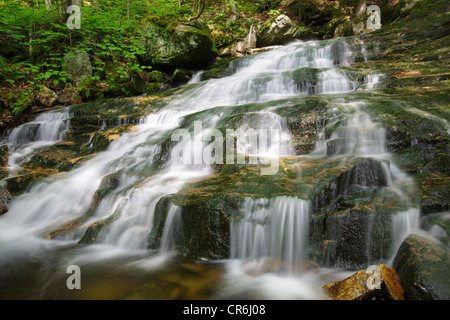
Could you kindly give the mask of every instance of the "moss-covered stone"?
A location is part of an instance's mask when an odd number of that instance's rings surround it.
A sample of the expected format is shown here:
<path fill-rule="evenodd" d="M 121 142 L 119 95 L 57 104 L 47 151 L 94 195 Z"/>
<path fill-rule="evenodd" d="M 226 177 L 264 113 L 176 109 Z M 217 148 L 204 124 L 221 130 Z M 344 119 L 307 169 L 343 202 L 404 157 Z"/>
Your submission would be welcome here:
<path fill-rule="evenodd" d="M 413 300 L 448 300 L 450 297 L 450 254 L 448 248 L 441 244 L 424 238 L 419 235 L 410 235 L 403 242 L 397 253 L 393 263 L 393 267 L 397 272 L 405 292 L 405 298 Z"/>
<path fill-rule="evenodd" d="M 148 22 L 140 27 L 143 36 L 142 40 L 146 52 L 139 56 L 142 61 L 147 64 L 155 65 L 172 68 L 182 67 L 200 67 L 208 65 L 217 55 L 217 49 L 209 32 L 206 28 L 200 28 L 199 26 L 179 24 L 173 28 L 164 28 L 153 22 Z"/>

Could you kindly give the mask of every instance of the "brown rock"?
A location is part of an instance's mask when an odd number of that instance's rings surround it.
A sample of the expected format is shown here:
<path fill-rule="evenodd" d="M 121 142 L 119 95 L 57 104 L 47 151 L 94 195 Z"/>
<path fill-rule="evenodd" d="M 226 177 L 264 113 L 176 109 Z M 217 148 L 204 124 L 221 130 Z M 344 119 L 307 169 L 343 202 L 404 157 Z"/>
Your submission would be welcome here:
<path fill-rule="evenodd" d="M 75 92 L 64 91 L 59 94 L 57 99 L 58 103 L 63 104 L 61 105 L 67 106 L 73 104 L 72 101 L 76 94 Z"/>
<path fill-rule="evenodd" d="M 381 279 L 383 279 L 383 282 L 386 287 L 387 293 L 389 294 L 388 297 L 392 300 L 404 300 L 404 299 L 403 295 L 404 291 L 400 283 L 399 277 L 394 269 L 381 264 L 377 266 L 380 270 L 381 275 Z"/>
<path fill-rule="evenodd" d="M 378 270 L 373 271 L 370 273 L 362 270 L 343 280 L 325 285 L 324 288 L 328 293 L 331 299 L 336 300 L 368 300 L 372 299 L 381 300 L 404 300 L 403 291 L 398 277 L 394 269 L 393 269 L 381 264 L 377 266 Z M 371 281 L 375 279 L 375 283 Z M 372 282 L 375 286 L 371 286 Z"/>
<path fill-rule="evenodd" d="M 52 107 L 55 103 L 57 99 L 57 96 L 55 92 L 50 89 L 46 87 L 42 87 L 39 92 L 38 95 L 38 101 L 43 105 L 47 107 Z"/>

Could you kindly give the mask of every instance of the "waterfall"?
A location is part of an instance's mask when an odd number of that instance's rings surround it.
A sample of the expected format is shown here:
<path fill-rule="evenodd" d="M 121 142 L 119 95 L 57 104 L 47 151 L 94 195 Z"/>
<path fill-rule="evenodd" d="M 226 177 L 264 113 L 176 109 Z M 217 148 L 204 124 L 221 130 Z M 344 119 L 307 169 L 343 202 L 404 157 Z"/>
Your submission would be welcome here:
<path fill-rule="evenodd" d="M 284 265 L 288 273 L 293 273 L 301 271 L 301 264 L 305 258 L 308 234 L 308 227 L 310 212 L 310 206 L 308 201 L 296 198 L 288 197 L 277 197 L 273 199 L 256 199 L 246 198 L 243 208 L 244 216 L 237 220 L 233 220 L 231 224 L 231 236 L 230 257 L 234 259 L 250 259 L 255 261 L 269 257 L 273 257 L 279 259 Z"/>
<path fill-rule="evenodd" d="M 61 110 L 57 110 L 50 112 L 38 115 L 34 121 L 21 125 L 13 129 L 9 135 L 8 135 L 6 143 L 8 144 L 10 151 L 10 155 L 8 161 L 8 165 L 11 172 L 15 172 L 20 168 L 20 164 L 36 149 L 51 145 L 63 140 L 66 132 L 69 128 L 71 116 L 66 108 Z"/>
<path fill-rule="evenodd" d="M 147 250 L 149 233 L 153 230 L 157 203 L 166 196 L 176 194 L 188 183 L 211 175 L 214 171 L 210 163 L 194 161 L 202 158 L 208 141 L 202 137 L 219 128 L 235 125 L 233 129 L 252 130 L 258 134 L 264 130 L 275 130 L 278 135 L 264 139 L 249 137 L 238 151 L 261 159 L 296 156 L 287 119 L 277 113 L 277 102 L 320 94 L 329 101 L 330 120 L 327 125 L 335 127 L 330 137 L 323 131 L 314 151 L 308 156 L 318 159 L 325 157 L 347 158 L 362 156 L 392 161 L 385 148 L 385 130 L 369 118 L 362 103 L 341 101 L 333 96 L 371 87 L 379 80 L 377 76 L 354 77 L 347 68 L 355 62 L 358 56 L 365 56 L 361 44 L 348 43 L 346 39 L 293 43 L 272 51 L 245 57 L 229 65 L 230 76 L 199 82 L 201 71 L 193 77 L 188 88 L 161 109 L 142 120 L 133 132 L 124 134 L 110 144 L 108 148 L 54 181 L 40 181 L 11 201 L 8 213 L 0 218 L 0 243 L 2 251 L 33 248 L 42 244 L 41 235 L 73 221 L 81 221 L 74 231 L 57 240 L 52 240 L 56 245 L 77 243 L 91 224 L 105 222 L 93 245 L 80 249 L 82 253 L 74 259 L 78 263 L 89 263 L 99 258 L 99 246 L 104 256 L 115 256 L 118 250 L 122 253 L 141 255 Z M 308 249 L 309 222 L 312 214 L 310 200 L 291 196 L 256 198 L 246 195 L 240 217 L 233 217 L 230 223 L 230 262 L 261 262 L 268 258 L 278 260 L 282 265 L 281 272 L 269 280 L 272 285 L 264 286 L 273 289 L 275 283 L 285 285 L 288 280 L 302 273 Z M 17 167 L 33 150 L 62 141 L 69 124 L 70 115 L 65 111 L 44 114 L 11 132 L 7 142 L 13 150 L 10 160 L 11 170 Z M 182 208 L 174 205 L 168 208 L 159 252 L 166 253 L 177 249 L 176 236 L 181 228 Z M 155 157 L 163 152 L 162 144 L 175 134 L 193 139 L 177 139 L 179 150 L 188 153 L 184 160 L 194 160 L 189 163 L 173 161 L 171 154 L 163 164 L 155 165 Z M 390 186 L 404 196 L 403 185 L 411 181 L 391 163 L 387 170 L 391 178 Z M 291 287 L 292 296 L 304 298 L 321 296 L 309 289 L 313 284 L 307 279 L 301 279 L 301 292 Z M 395 232 L 403 235 L 415 226 L 415 222 L 402 223 L 404 215 L 399 214 L 394 223 Z M 109 189 L 108 193 L 93 206 L 93 200 L 100 189 Z M 234 272 L 241 273 L 232 268 L 228 285 L 232 286 Z M 17 234 L 21 234 L 26 241 L 16 242 Z M 250 287 L 257 281 L 245 278 Z M 235 290 L 225 285 L 224 290 L 228 292 Z M 104 129 L 112 124 L 103 122 Z M 259 108 L 252 109 L 252 104 L 258 104 Z"/>
<path fill-rule="evenodd" d="M 247 36 L 247 45 L 250 50 L 254 48 L 256 48 L 256 36 L 255 29 L 253 25 L 250 26 L 249 32 Z"/>
<path fill-rule="evenodd" d="M 172 205 L 168 211 L 167 217 L 162 236 L 161 243 L 161 252 L 169 252 L 176 249 L 176 243 L 174 237 L 176 233 L 180 232 L 179 228 L 181 219 L 181 208 L 176 206 Z"/>
<path fill-rule="evenodd" d="M 200 71 L 195 72 L 191 79 L 188 82 L 188 84 L 192 84 L 197 83 L 201 81 L 201 77 L 204 72 L 204 70 L 200 70 Z"/>

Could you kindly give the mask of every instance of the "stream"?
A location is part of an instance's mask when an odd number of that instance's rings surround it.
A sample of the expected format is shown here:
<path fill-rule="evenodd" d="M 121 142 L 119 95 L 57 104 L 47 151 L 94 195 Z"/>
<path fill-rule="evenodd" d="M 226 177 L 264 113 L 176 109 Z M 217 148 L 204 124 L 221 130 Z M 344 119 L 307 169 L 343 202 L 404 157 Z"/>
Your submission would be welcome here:
<path fill-rule="evenodd" d="M 379 256 L 375 254 L 375 233 L 370 226 L 378 221 L 371 217 L 360 239 L 364 254 L 363 268 L 380 262 L 391 266 L 393 257 L 404 238 L 419 226 L 420 208 L 410 197 L 415 182 L 398 168 L 393 157 L 387 150 L 385 129 L 369 117 L 370 101 L 356 101 L 344 98 L 346 93 L 375 90 L 384 75 L 352 69 L 354 62 L 367 60 L 365 44 L 351 37 L 323 41 L 295 42 L 278 49 L 245 57 L 230 63 L 231 76 L 201 81 L 203 71 L 197 73 L 186 90 L 160 110 L 145 117 L 133 131 L 122 135 L 110 144 L 108 148 L 57 179 L 38 182 L 10 201 L 8 213 L 0 217 L 0 298 L 79 299 L 327 299 L 321 286 L 350 276 L 356 269 L 338 259 L 318 255 L 311 259 L 312 248 L 319 248 L 311 240 L 318 231 L 317 222 L 318 202 L 314 197 L 302 198 L 296 194 L 256 197 L 245 195 L 241 203 L 239 219 L 229 219 L 229 257 L 194 259 L 177 255 L 177 249 L 183 245 L 176 236 L 183 232 L 183 208 L 174 204 L 168 207 L 159 248 L 149 249 L 148 238 L 155 226 L 155 211 L 160 200 L 181 191 L 188 183 L 206 178 L 215 173 L 211 161 L 217 160 L 218 147 L 214 157 L 205 156 L 211 141 L 204 135 L 219 135 L 217 130 L 226 126 L 223 120 L 232 118 L 240 106 L 256 105 L 239 113 L 243 120 L 236 122 L 243 131 L 252 129 L 258 136 L 245 140 L 235 153 L 254 157 L 252 165 L 279 164 L 278 159 L 294 159 L 300 168 L 326 160 L 344 164 L 361 159 L 372 165 L 357 170 L 348 185 L 355 194 L 374 195 L 381 188 L 392 193 L 405 204 L 405 209 L 391 216 L 389 251 Z M 10 155 L 8 165 L 10 176 L 20 175 L 22 165 L 35 151 L 64 140 L 73 116 L 68 108 L 42 114 L 34 121 L 16 128 L 7 137 Z M 317 133 L 314 148 L 307 154 L 298 155 L 287 120 L 277 112 L 287 100 L 318 95 L 327 100 L 325 125 Z M 76 265 L 81 269 L 81 290 L 67 290 L 67 266 Z M 108 221 L 91 244 L 78 245 L 90 226 L 99 221 Z M 172 135 L 171 156 L 155 171 L 156 156 L 162 152 L 161 141 Z M 47 239 L 43 236 L 54 229 L 82 218 L 73 230 L 56 239 Z M 108 190 L 108 194 L 92 208 L 92 200 L 103 186 L 106 177 L 118 179 Z M 295 176 L 299 184 L 304 180 L 302 170 Z"/>

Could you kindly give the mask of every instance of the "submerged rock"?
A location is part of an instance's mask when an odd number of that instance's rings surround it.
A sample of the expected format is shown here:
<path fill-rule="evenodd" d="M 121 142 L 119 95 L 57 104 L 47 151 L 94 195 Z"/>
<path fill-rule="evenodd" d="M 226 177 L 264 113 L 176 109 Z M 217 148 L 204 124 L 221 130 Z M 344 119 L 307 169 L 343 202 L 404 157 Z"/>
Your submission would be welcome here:
<path fill-rule="evenodd" d="M 331 299 L 338 300 L 404 300 L 402 287 L 401 287 L 400 282 L 395 270 L 384 265 L 379 264 L 371 273 L 362 270 L 343 280 L 325 285 L 324 288 L 328 293 Z"/>

